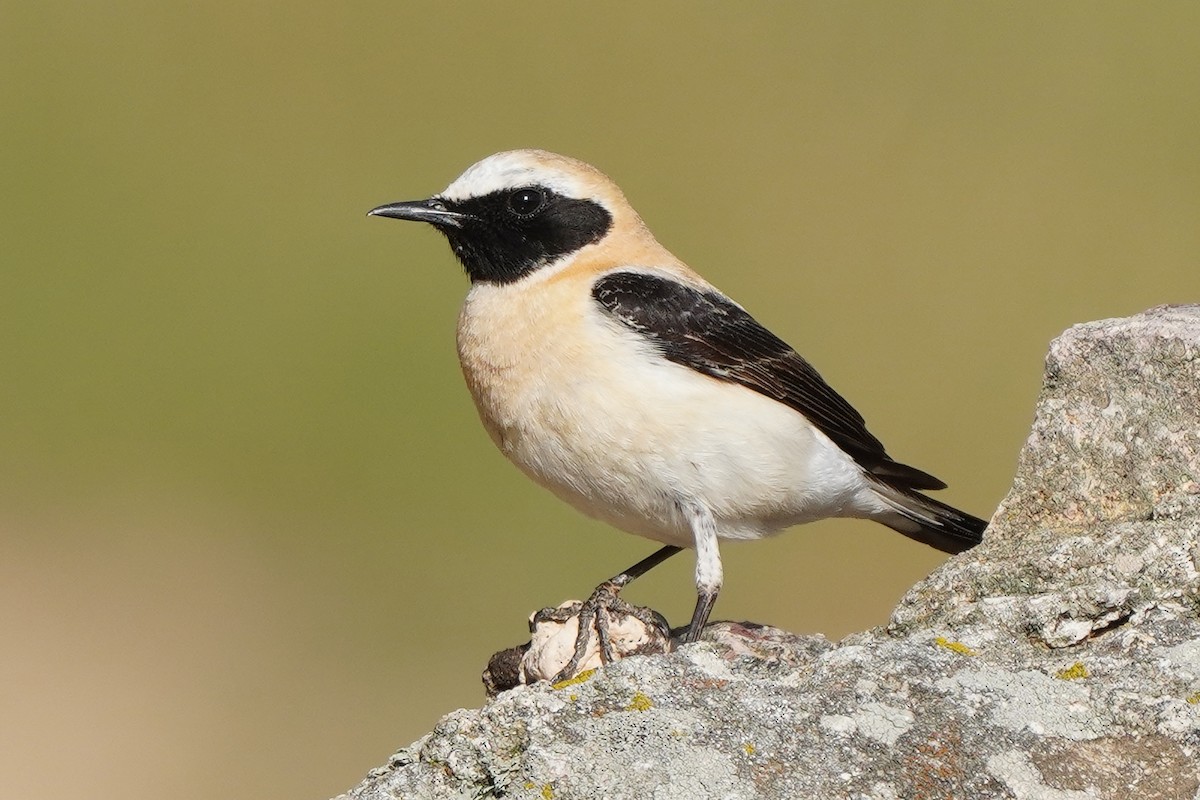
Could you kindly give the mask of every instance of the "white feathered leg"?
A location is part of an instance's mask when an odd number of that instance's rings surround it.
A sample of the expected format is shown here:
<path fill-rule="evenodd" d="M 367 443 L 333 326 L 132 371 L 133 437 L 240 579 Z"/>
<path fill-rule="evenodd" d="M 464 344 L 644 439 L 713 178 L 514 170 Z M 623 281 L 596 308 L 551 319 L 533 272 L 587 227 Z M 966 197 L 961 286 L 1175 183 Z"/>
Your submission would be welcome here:
<path fill-rule="evenodd" d="M 707 507 L 691 501 L 679 503 L 679 508 L 686 518 L 693 535 L 697 557 L 695 577 L 697 592 L 697 601 L 690 625 L 681 638 L 683 644 L 697 641 L 709 617 L 722 585 L 723 573 L 719 550 L 716 524 L 711 512 Z"/>

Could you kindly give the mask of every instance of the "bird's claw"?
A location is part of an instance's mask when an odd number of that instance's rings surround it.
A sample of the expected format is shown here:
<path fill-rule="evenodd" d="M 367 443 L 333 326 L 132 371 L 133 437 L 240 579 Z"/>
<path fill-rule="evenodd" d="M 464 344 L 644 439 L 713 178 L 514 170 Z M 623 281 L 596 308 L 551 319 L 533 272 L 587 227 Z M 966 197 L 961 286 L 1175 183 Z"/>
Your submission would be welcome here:
<path fill-rule="evenodd" d="M 661 632 L 664 640 L 669 639 L 670 631 L 669 625 L 662 615 L 650 608 L 632 605 L 618 596 L 622 586 L 610 580 L 598 585 L 587 601 L 570 603 L 559 607 L 543 609 L 535 613 L 531 621 L 531 626 L 548 621 L 564 623 L 573 618 L 577 618 L 578 626 L 574 649 L 570 658 L 549 682 L 558 683 L 574 677 L 587 654 L 593 633 L 595 634 L 601 663 L 608 664 L 618 660 L 610 631 L 610 623 L 619 623 L 631 616 L 644 624 L 647 628 Z"/>

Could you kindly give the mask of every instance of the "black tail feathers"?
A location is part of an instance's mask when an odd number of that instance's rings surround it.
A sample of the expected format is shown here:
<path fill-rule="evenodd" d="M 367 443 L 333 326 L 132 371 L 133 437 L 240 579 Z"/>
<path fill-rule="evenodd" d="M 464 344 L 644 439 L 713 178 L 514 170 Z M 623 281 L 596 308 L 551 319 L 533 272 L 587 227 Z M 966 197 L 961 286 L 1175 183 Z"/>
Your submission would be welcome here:
<path fill-rule="evenodd" d="M 960 553 L 980 543 L 988 521 L 973 516 L 910 489 L 896 487 L 882 481 L 876 481 L 876 493 L 890 509 L 890 513 L 875 518 L 879 521 L 909 537 L 947 553 Z"/>

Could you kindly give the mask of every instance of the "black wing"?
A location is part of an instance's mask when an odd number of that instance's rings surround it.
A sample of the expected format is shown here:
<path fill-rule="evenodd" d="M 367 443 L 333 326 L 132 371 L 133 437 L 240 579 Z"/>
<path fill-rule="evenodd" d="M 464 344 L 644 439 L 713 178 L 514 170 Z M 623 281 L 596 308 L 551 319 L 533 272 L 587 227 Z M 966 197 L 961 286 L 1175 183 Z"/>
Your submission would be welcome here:
<path fill-rule="evenodd" d="M 893 485 L 910 489 L 941 489 L 946 484 L 931 475 L 891 460 L 880 441 L 866 429 L 863 417 L 822 379 L 818 372 L 796 352 L 737 305 L 718 293 L 696 289 L 662 276 L 634 271 L 619 271 L 606 274 L 593 286 L 592 295 L 602 308 L 626 326 L 653 342 L 667 359 L 715 378 L 737 383 L 787 405 L 802 414 L 866 470 Z"/>

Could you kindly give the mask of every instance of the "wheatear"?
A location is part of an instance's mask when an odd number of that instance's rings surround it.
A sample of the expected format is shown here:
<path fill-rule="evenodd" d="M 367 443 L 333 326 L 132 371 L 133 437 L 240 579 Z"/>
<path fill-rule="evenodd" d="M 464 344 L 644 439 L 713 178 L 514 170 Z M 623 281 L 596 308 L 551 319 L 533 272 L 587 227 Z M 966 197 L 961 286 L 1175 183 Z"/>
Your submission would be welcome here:
<path fill-rule="evenodd" d="M 599 587 L 591 602 L 612 601 L 626 583 L 685 547 L 695 547 L 697 603 L 684 643 L 698 639 L 723 582 L 717 539 L 759 539 L 794 525 L 831 517 L 869 518 L 945 552 L 958 553 L 977 544 L 987 523 L 918 493 L 946 486 L 940 479 L 891 459 L 862 418 L 798 353 L 658 243 L 614 182 L 589 164 L 544 151 L 520 150 L 495 154 L 472 166 L 442 192 L 429 199 L 379 206 L 369 214 L 430 223 L 446 237 L 472 282 L 457 325 L 460 364 L 484 426 L 499 449 L 529 477 L 584 513 L 667 546 Z M 590 636 L 581 618 L 580 649 Z"/>

